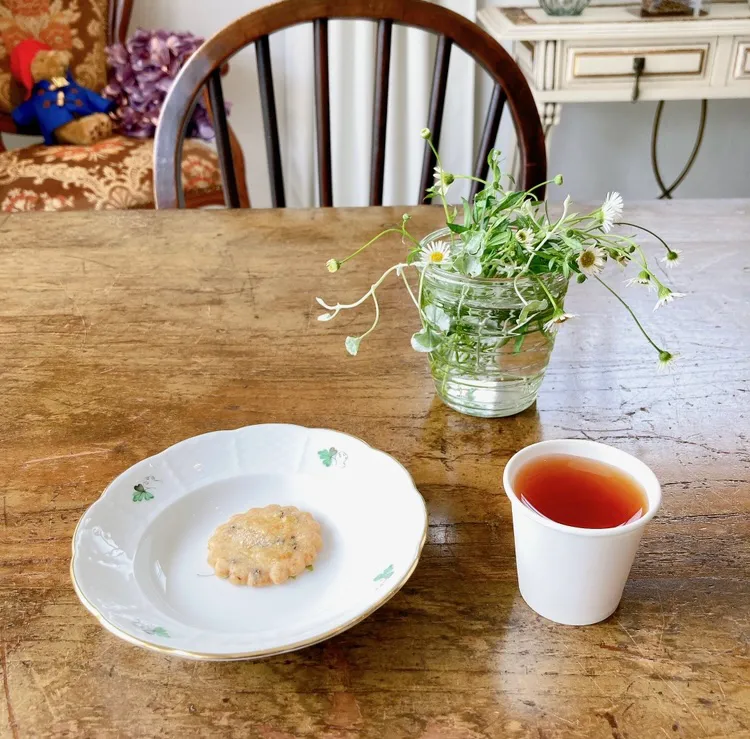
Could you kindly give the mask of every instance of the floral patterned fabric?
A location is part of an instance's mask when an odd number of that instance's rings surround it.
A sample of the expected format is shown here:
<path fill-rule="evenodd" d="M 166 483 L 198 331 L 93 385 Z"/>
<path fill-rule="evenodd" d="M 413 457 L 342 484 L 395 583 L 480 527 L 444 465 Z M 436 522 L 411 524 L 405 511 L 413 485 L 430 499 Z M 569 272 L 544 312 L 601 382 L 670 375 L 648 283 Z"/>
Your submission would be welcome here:
<path fill-rule="evenodd" d="M 27 38 L 35 38 L 56 49 L 71 51 L 73 58 L 71 69 L 73 75 L 79 83 L 98 92 L 106 85 L 107 79 L 105 50 L 107 37 L 108 0 L 0 0 L 0 111 L 8 113 L 22 100 L 22 93 L 10 75 L 10 51 L 19 42 Z"/>
<path fill-rule="evenodd" d="M 88 146 L 50 146 L 38 145 L 0 153 L 0 213 L 36 210 L 125 209 L 153 206 L 153 141 L 116 136 Z M 218 194 L 221 190 L 220 169 L 216 153 L 204 143 L 190 138 L 184 142 L 182 170 L 183 184 L 186 196 Z"/>

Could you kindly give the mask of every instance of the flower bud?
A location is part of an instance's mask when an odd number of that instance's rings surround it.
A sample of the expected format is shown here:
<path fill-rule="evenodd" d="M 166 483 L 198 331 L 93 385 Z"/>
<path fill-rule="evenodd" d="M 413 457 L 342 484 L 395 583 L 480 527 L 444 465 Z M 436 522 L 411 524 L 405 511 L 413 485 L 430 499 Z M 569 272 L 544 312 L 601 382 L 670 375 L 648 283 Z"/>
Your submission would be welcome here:
<path fill-rule="evenodd" d="M 431 132 L 429 128 L 424 128 L 420 131 L 420 135 L 423 139 L 428 140 L 431 138 Z"/>
<path fill-rule="evenodd" d="M 326 266 L 329 272 L 333 273 L 337 272 L 340 268 L 341 264 L 338 260 L 334 259 L 327 260 Z"/>
<path fill-rule="evenodd" d="M 563 177 L 561 174 L 557 174 L 554 178 L 554 184 L 558 185 L 559 186 L 563 184 Z"/>

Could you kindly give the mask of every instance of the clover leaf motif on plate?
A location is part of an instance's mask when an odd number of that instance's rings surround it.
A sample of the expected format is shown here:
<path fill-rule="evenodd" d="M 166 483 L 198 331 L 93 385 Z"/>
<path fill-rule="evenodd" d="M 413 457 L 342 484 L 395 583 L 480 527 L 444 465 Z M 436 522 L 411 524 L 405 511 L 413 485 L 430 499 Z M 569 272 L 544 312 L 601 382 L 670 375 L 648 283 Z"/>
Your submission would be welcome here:
<path fill-rule="evenodd" d="M 164 638 L 171 638 L 169 633 L 164 627 L 151 625 L 147 624 L 137 619 L 133 623 L 141 631 L 150 636 L 156 636 Z"/>
<path fill-rule="evenodd" d="M 152 500 L 155 496 L 141 483 L 134 485 L 132 498 L 133 502 L 138 502 Z"/>
<path fill-rule="evenodd" d="M 330 467 L 334 466 L 341 467 L 345 467 L 348 456 L 346 453 L 338 450 L 334 447 L 318 451 L 318 455 L 325 467 Z"/>
<path fill-rule="evenodd" d="M 389 566 L 376 576 L 373 580 L 375 582 L 388 580 L 394 573 L 394 568 L 392 563 Z"/>

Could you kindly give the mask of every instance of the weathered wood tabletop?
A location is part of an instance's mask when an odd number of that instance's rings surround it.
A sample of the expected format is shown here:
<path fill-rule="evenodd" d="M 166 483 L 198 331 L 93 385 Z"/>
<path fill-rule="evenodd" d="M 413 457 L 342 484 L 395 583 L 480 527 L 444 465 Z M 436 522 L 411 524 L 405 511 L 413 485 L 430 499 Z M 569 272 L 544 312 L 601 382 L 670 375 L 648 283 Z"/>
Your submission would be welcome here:
<path fill-rule="evenodd" d="M 354 359 L 345 354 L 343 340 L 372 320 L 368 311 L 321 325 L 314 297 L 352 299 L 403 252 L 398 240 L 376 247 L 334 276 L 323 265 L 400 218 L 402 209 L 14 214 L 0 221 L 0 468 L 2 517 L 0 521 L 0 735 L 11 737 L 413 737 L 438 738 L 515 737 L 750 737 L 750 450 L 750 201 L 656 202 L 628 209 L 628 217 L 665 235 L 685 256 L 673 283 L 688 296 L 653 315 L 654 294 L 629 292 L 650 328 L 682 357 L 671 374 L 656 374 L 655 358 L 620 307 L 598 285 L 573 286 L 567 305 L 581 317 L 563 327 L 536 406 L 513 419 L 484 420 L 458 415 L 435 400 L 426 360 L 408 347 L 416 322 L 402 285 L 395 282 L 382 290 L 382 323 Z M 344 634 L 311 648 L 256 663 L 195 663 L 150 653 L 120 641 L 102 629 L 77 600 L 69 579 L 70 540 L 77 520 L 113 477 L 140 459 L 194 434 L 260 422 L 286 422 L 335 428 L 359 436 L 403 461 L 427 501 L 430 527 L 423 558 L 411 580 L 387 605 Z M 517 591 L 509 504 L 501 488 L 501 472 L 510 455 L 528 443 L 559 436 L 597 439 L 636 454 L 654 469 L 664 485 L 664 508 L 647 529 L 621 605 L 608 622 L 585 628 L 560 627 L 531 613 Z M 414 209 L 414 229 L 425 233 L 439 224 L 439 209 Z"/>

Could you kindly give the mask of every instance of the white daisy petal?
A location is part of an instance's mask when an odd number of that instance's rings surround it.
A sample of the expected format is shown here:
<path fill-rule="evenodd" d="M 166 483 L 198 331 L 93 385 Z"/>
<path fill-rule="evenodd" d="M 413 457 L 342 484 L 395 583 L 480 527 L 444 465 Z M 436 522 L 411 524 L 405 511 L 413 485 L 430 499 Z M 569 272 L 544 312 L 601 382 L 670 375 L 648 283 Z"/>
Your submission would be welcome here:
<path fill-rule="evenodd" d="M 617 192 L 610 192 L 607 195 L 601 208 L 601 216 L 602 220 L 601 229 L 606 233 L 610 232 L 614 224 L 621 216 L 623 211 L 624 205 L 622 196 Z"/>
<path fill-rule="evenodd" d="M 577 259 L 577 263 L 581 273 L 589 277 L 596 275 L 601 271 L 604 265 L 604 259 L 605 253 L 600 247 L 594 246 L 589 246 L 582 250 Z"/>
<path fill-rule="evenodd" d="M 556 331 L 562 323 L 576 317 L 576 315 L 559 310 L 553 314 L 551 319 L 544 325 L 544 329 L 548 334 Z"/>
<path fill-rule="evenodd" d="M 422 246 L 420 262 L 422 265 L 431 264 L 444 264 L 449 261 L 451 253 L 451 248 L 449 243 L 445 241 L 436 241 Z"/>
<path fill-rule="evenodd" d="M 516 239 L 520 244 L 525 245 L 529 245 L 533 242 L 535 237 L 532 229 L 527 228 L 523 229 L 518 229 L 515 234 Z"/>
<path fill-rule="evenodd" d="M 659 289 L 658 294 L 658 299 L 654 309 L 655 310 L 671 302 L 675 299 L 686 296 L 684 293 L 674 292 L 667 288 L 663 289 Z"/>
<path fill-rule="evenodd" d="M 672 268 L 679 263 L 682 251 L 678 249 L 670 249 L 666 256 L 661 260 L 667 268 Z"/>

